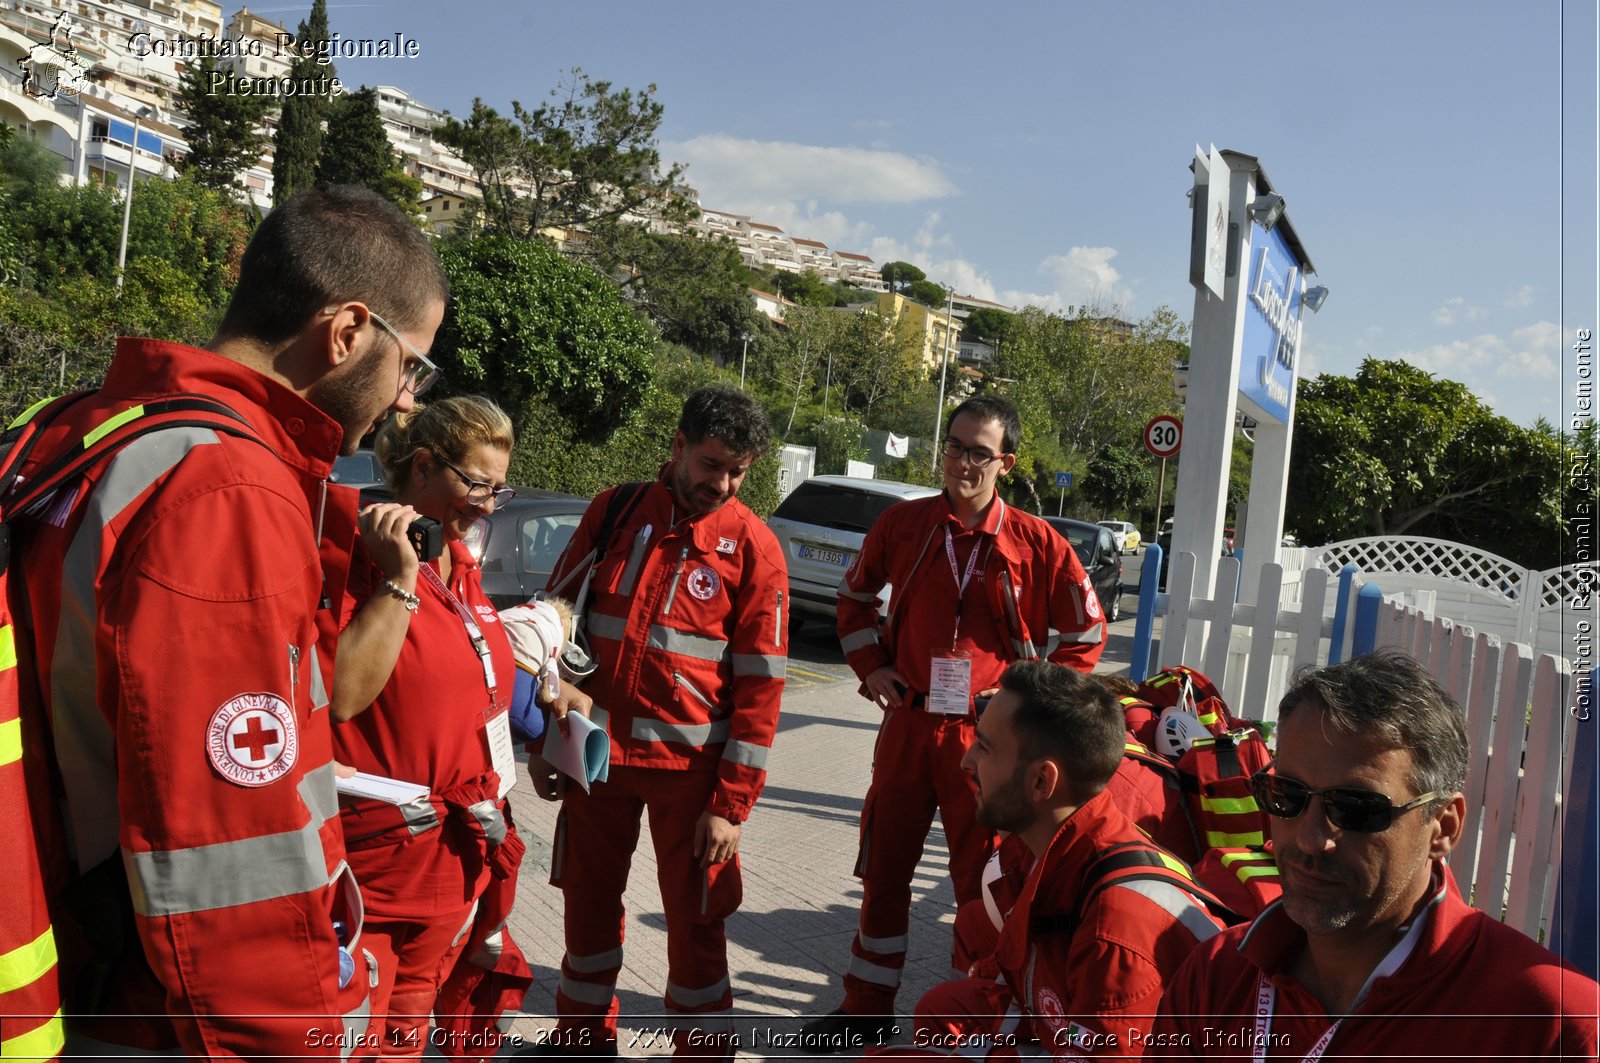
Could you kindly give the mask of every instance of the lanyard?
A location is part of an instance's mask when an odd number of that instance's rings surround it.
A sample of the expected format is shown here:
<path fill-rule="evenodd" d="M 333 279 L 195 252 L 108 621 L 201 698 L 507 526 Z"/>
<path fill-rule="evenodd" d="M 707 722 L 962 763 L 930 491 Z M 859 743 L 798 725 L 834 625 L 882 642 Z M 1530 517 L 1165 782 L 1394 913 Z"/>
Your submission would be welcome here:
<path fill-rule="evenodd" d="M 953 542 L 953 536 L 947 523 L 945 527 L 945 546 L 952 577 L 957 587 L 954 628 L 952 640 L 952 651 L 954 651 L 959 639 L 962 600 L 966 589 L 975 570 L 979 554 L 983 545 L 981 533 L 977 538 L 970 553 L 964 573 L 959 572 Z M 994 503 L 1001 507 L 999 517 L 1003 521 L 1004 503 L 997 496 Z"/>
<path fill-rule="evenodd" d="M 490 712 L 499 707 L 496 679 L 492 663 L 489 644 L 471 613 L 448 588 L 431 565 L 423 564 L 421 570 L 427 580 L 454 607 L 463 623 L 473 647 L 480 660 L 486 685 L 490 698 Z"/>
<path fill-rule="evenodd" d="M 1352 1003 L 1352 1010 L 1360 1005 L 1370 987 L 1379 978 L 1391 976 L 1400 968 L 1416 947 L 1431 910 L 1443 897 L 1442 888 L 1432 902 L 1413 922 L 1401 940 L 1389 952 L 1367 978 Z M 1253 1055 L 1253 1063 L 1264 1063 L 1276 1001 L 1276 991 L 1263 972 L 1258 978 L 1257 1006 Z M 1303 1058 L 1302 1063 L 1313 1063 L 1321 1059 L 1345 1018 L 1342 1016 L 1329 1027 Z"/>

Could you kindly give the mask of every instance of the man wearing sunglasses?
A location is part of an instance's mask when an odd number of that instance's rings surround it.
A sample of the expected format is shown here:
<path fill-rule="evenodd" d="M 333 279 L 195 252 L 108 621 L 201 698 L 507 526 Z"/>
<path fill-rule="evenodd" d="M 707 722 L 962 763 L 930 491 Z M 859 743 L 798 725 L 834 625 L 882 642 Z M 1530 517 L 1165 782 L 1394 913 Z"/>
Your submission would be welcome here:
<path fill-rule="evenodd" d="M 1595 1059 L 1600 987 L 1530 939 L 1465 902 L 1445 861 L 1463 832 L 1468 741 L 1461 708 L 1415 660 L 1397 652 L 1364 656 L 1301 676 L 1279 704 L 1278 760 L 1253 783 L 1258 804 L 1268 812 L 1284 895 L 1247 926 L 1232 929 L 1200 947 L 1171 982 L 1145 1051 L 1152 1056 L 1254 1060 L 1265 1058 Z"/>
<path fill-rule="evenodd" d="M 325 583 L 319 545 L 346 556 L 355 529 L 354 500 L 341 524 L 326 480 L 334 460 L 391 410 L 405 409 L 430 379 L 425 354 L 442 317 L 449 286 L 426 236 L 391 203 L 366 189 L 333 187 L 300 193 L 270 212 L 245 248 L 236 289 L 217 333 L 203 349 L 147 338 L 121 338 L 103 386 L 49 423 L 33 456 L 41 461 L 141 419 L 173 400 L 208 402 L 212 418 L 201 425 L 170 425 L 129 442 L 52 502 L 48 519 L 27 524 L 25 566 L 33 639 L 22 659 L 35 669 L 61 801 L 67 859 L 56 909 L 70 1054 L 132 1055 L 135 1048 L 199 1058 L 334 1056 L 365 1033 L 368 974 L 359 942 L 361 906 L 346 863 L 333 776 L 325 652 L 317 653 L 318 622 L 328 620 L 345 580 L 334 564 Z M 79 927 L 100 931 L 85 942 L 70 932 Z M 335 524 L 346 529 L 343 544 L 331 543 Z"/>
<path fill-rule="evenodd" d="M 944 493 L 895 504 L 874 523 L 840 586 L 837 627 L 848 662 L 862 681 L 861 694 L 885 711 L 862 815 L 860 852 L 855 871 L 862 879 L 863 900 L 840 1008 L 805 1027 L 812 1043 L 840 1048 L 873 1044 L 895 1029 L 894 1005 L 906 957 L 911 885 L 936 808 L 943 826 L 957 905 L 979 899 L 983 869 L 992 851 L 993 833 L 978 822 L 973 785 L 960 763 L 974 735 L 979 705 L 998 690 L 1001 674 L 1012 660 L 1042 658 L 1089 673 L 1103 649 L 1105 625 L 1099 602 L 1071 545 L 1042 519 L 1006 505 L 997 492 L 998 480 L 1015 466 L 1022 425 L 1013 403 L 987 393 L 967 400 L 950 413 L 942 442 Z M 887 621 L 879 632 L 879 607 L 885 586 L 893 586 Z"/>

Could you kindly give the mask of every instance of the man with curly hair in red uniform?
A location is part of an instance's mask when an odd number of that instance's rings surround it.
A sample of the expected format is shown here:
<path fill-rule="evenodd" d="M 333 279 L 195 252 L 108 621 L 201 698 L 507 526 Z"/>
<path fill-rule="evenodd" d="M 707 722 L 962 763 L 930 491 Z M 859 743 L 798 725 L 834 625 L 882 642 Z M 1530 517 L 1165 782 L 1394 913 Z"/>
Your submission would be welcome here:
<path fill-rule="evenodd" d="M 243 435 L 206 427 L 173 427 L 139 437 L 52 500 L 27 527 L 25 578 L 33 621 L 28 660 L 35 662 L 62 799 L 71 883 L 60 891 L 58 917 L 69 1053 L 115 1056 L 173 1048 L 192 1058 L 344 1056 L 366 1036 L 368 974 L 359 942 L 361 906 L 346 861 L 335 790 L 325 656 L 315 646 L 345 580 L 342 568 L 323 579 L 318 543 L 347 556 L 355 517 L 334 521 L 328 481 L 332 464 L 391 410 L 406 410 L 437 373 L 425 356 L 443 316 L 449 286 L 426 237 L 390 202 L 364 188 L 334 187 L 299 193 L 269 213 L 245 249 L 237 287 L 217 333 L 203 349 L 153 339 L 121 337 L 104 384 L 49 427 L 35 456 L 78 446 L 180 395 L 220 403 L 238 417 Z M 344 543 L 327 544 L 335 523 L 347 533 Z"/>
<path fill-rule="evenodd" d="M 1357 657 L 1301 676 L 1280 701 L 1276 762 L 1253 780 L 1257 801 L 1271 818 L 1273 848 L 1284 894 L 1249 924 L 1231 929 L 1199 947 L 1171 981 L 1145 1048 L 1146 1055 L 1165 1058 L 1414 1060 L 1595 1059 L 1600 986 L 1527 937 L 1467 903 L 1446 860 L 1462 835 L 1469 747 L 1464 715 L 1455 701 L 1416 660 L 1396 651 Z"/>
<path fill-rule="evenodd" d="M 616 1055 L 616 983 L 623 959 L 623 894 L 643 812 L 649 813 L 668 932 L 668 978 L 664 998 L 678 1058 L 732 1059 L 735 1051 L 724 925 L 743 897 L 738 852 L 741 830 L 764 784 L 767 759 L 776 729 L 787 659 L 783 603 L 788 571 L 772 531 L 735 497 L 752 463 L 768 449 L 770 436 L 764 408 L 740 390 L 712 385 L 695 391 L 685 402 L 671 456 L 655 482 L 612 489 L 595 497 L 550 578 L 550 590 L 570 594 L 593 569 L 584 623 L 598 667 L 583 688 L 593 699 L 592 721 L 608 726 L 611 742 L 610 776 L 587 791 L 567 789 L 552 852 L 552 881 L 565 892 L 565 951 L 557 993 L 558 1030 L 535 1054 Z M 549 765 L 534 754 L 529 767 L 541 796 L 556 796 Z M 596 543 L 609 511 L 615 515 L 605 544 Z M 610 509 L 620 490 L 633 497 Z"/>
<path fill-rule="evenodd" d="M 1041 519 L 1006 505 L 997 495 L 997 481 L 1014 467 L 1022 427 L 1014 404 L 996 395 L 971 397 L 950 413 L 942 442 L 944 493 L 898 503 L 876 521 L 839 588 L 838 631 L 848 662 L 862 680 L 861 693 L 885 711 L 863 810 L 857 874 L 862 880 L 863 900 L 841 1008 L 806 1025 L 807 1041 L 841 1047 L 853 1039 L 870 1044 L 895 1028 L 893 1013 L 907 946 L 911 881 L 936 809 L 945 832 L 957 905 L 978 899 L 994 835 L 977 821 L 973 784 L 960 763 L 974 736 L 977 703 L 997 691 L 1001 674 L 1011 661 L 1042 658 L 1085 672 L 1091 671 L 1103 648 L 1106 622 L 1088 577 L 1068 541 Z M 893 587 L 887 621 L 879 631 L 880 595 L 886 585 Z"/>

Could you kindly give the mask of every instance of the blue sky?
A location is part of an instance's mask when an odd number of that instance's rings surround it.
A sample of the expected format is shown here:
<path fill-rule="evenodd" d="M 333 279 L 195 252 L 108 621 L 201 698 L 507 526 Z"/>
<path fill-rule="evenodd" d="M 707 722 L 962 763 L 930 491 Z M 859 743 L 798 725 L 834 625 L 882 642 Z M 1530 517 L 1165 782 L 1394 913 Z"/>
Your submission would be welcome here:
<path fill-rule="evenodd" d="M 1189 161 L 1198 142 L 1259 156 L 1332 297 L 1306 325 L 1301 374 L 1353 373 L 1364 355 L 1405 359 L 1466 384 L 1513 421 L 1565 420 L 1572 390 L 1571 329 L 1595 325 L 1595 5 L 1569 0 L 1293 4 L 1136 2 L 845 3 L 769 4 L 692 0 L 680 3 L 494 2 L 360 4 L 330 0 L 331 29 L 356 38 L 406 33 L 420 42 L 418 59 L 340 61 L 345 83 L 392 84 L 435 106 L 465 115 L 475 95 L 508 114 L 511 99 L 537 103 L 573 65 L 622 87 L 657 86 L 664 157 L 685 163 L 705 206 L 750 213 L 795 234 L 884 260 L 907 259 L 958 290 L 1016 305 L 1114 305 L 1135 318 L 1165 304 L 1188 320 L 1195 299 L 1187 279 Z M 254 9 L 294 26 L 309 4 Z"/>

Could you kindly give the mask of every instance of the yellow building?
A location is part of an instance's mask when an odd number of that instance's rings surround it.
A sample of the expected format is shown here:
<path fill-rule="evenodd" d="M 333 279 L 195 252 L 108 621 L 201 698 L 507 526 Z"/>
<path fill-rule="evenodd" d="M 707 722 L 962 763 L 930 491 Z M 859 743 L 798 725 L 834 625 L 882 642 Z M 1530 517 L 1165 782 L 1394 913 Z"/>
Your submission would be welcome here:
<path fill-rule="evenodd" d="M 878 293 L 874 307 L 898 326 L 902 322 L 909 322 L 922 341 L 922 361 L 924 368 L 930 375 L 939 370 L 941 354 L 947 354 L 953 362 L 959 351 L 959 333 L 962 327 L 960 316 L 947 315 L 944 309 L 932 309 L 897 293 Z"/>

